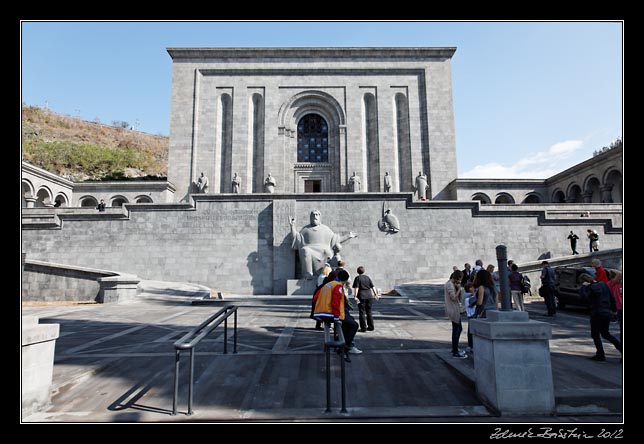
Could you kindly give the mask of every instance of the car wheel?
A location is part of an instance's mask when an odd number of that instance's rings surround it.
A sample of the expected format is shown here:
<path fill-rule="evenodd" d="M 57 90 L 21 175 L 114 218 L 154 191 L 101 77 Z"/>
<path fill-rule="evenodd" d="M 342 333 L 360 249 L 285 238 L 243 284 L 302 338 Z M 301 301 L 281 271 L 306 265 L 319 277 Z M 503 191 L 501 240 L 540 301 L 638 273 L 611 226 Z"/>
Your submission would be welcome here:
<path fill-rule="evenodd" d="M 560 300 L 556 295 L 554 298 L 557 309 L 564 309 L 566 305 L 565 303 Z"/>

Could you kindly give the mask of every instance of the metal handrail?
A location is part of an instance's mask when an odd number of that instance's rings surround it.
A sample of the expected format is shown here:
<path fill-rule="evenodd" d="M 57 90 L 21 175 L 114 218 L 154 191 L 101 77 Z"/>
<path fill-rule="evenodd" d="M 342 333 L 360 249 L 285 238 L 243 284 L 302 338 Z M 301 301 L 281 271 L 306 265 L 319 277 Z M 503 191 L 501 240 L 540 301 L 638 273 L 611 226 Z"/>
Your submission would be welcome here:
<path fill-rule="evenodd" d="M 330 353 L 331 348 L 337 348 L 340 350 L 341 368 L 341 413 L 347 413 L 346 404 L 346 389 L 345 366 L 345 360 L 344 358 L 346 345 L 345 340 L 341 326 L 341 322 L 336 320 L 333 324 L 334 328 L 334 336 L 337 336 L 337 340 L 331 339 L 330 328 L 330 321 L 325 321 L 324 325 L 326 364 L 326 413 L 331 413 L 331 386 Z"/>
<path fill-rule="evenodd" d="M 227 347 L 228 335 L 227 329 L 228 317 L 234 314 L 234 346 L 233 353 L 237 353 L 237 313 L 238 307 L 233 305 L 228 305 L 223 308 L 200 324 L 174 343 L 175 351 L 175 367 L 174 390 L 172 415 L 177 415 L 177 402 L 179 386 L 179 376 L 180 354 L 181 350 L 190 350 L 190 362 L 188 408 L 188 416 L 193 414 L 192 408 L 194 375 L 194 348 L 209 334 L 218 326 L 223 322 L 224 324 L 224 353 L 227 354 Z"/>

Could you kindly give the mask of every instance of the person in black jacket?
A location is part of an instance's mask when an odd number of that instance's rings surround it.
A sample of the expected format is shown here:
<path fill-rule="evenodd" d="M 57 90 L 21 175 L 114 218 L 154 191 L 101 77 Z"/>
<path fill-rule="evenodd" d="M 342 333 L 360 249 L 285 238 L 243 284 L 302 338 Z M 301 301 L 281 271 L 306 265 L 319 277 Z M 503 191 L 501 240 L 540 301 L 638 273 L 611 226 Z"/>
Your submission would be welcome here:
<path fill-rule="evenodd" d="M 580 295 L 583 300 L 588 300 L 590 304 L 590 318 L 591 336 L 594 342 L 596 349 L 596 354 L 589 358 L 596 361 L 604 361 L 606 360 L 602 342 L 600 336 L 612 343 L 618 351 L 622 352 L 622 347 L 620 341 L 610 334 L 609 329 L 611 316 L 617 311 L 615 298 L 606 283 L 596 281 L 590 274 L 584 273 L 580 277 L 582 284 L 580 288 Z"/>

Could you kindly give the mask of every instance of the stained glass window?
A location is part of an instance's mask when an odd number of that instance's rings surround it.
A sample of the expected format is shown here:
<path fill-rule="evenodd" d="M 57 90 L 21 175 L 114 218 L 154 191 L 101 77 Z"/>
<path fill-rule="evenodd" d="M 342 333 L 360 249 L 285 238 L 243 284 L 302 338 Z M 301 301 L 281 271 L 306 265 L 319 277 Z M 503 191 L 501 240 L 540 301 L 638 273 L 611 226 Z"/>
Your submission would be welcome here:
<path fill-rule="evenodd" d="M 328 126 L 324 118 L 316 114 L 308 114 L 301 119 L 298 125 L 298 162 L 328 162 Z"/>

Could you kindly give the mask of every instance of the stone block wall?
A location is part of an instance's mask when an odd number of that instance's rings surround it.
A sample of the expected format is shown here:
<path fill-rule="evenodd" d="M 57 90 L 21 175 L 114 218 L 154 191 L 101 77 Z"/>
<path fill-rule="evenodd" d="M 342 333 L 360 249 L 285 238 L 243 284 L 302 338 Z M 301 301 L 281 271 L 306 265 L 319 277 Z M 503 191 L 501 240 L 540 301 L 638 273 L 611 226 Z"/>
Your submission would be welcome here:
<path fill-rule="evenodd" d="M 522 210 L 496 212 L 491 209 L 481 209 L 473 202 L 412 202 L 410 193 L 350 194 L 317 194 L 299 195 L 197 195 L 194 207 L 171 205 L 132 209 L 127 219 L 94 216 L 90 219 L 60 215 L 61 223 L 59 229 L 23 229 L 23 250 L 33 259 L 125 272 L 147 279 L 197 283 L 225 293 L 240 294 L 286 294 L 286 280 L 296 278 L 296 252 L 290 249 L 289 215 L 295 216 L 297 230 L 309 223 L 310 212 L 315 209 L 321 210 L 323 223 L 340 235 L 353 231 L 359 235 L 344 244 L 342 254 L 352 275 L 360 264 L 364 266 L 376 285 L 386 291 L 399 284 L 420 280 L 448 277 L 453 266 L 481 258 L 485 264 L 496 263 L 495 246 L 505 244 L 511 258 L 520 264 L 537 260 L 545 254 L 555 257 L 569 255 L 569 245 L 565 237 L 571 229 L 578 231 L 581 226 L 597 229 L 602 237 L 602 248 L 622 248 L 621 230 L 604 221 L 571 219 L 548 219 L 543 212 Z M 387 206 L 400 221 L 401 229 L 397 234 L 386 234 L 378 229 L 384 199 Z"/>

